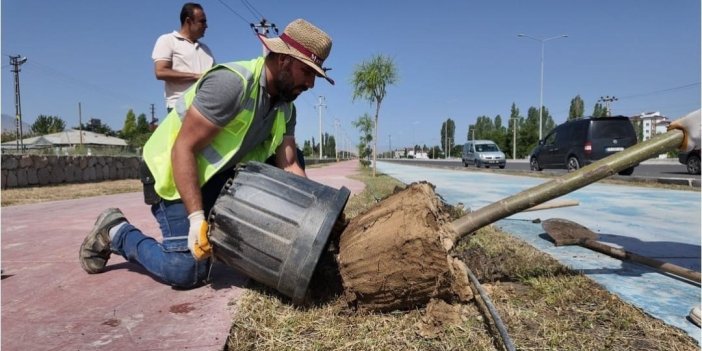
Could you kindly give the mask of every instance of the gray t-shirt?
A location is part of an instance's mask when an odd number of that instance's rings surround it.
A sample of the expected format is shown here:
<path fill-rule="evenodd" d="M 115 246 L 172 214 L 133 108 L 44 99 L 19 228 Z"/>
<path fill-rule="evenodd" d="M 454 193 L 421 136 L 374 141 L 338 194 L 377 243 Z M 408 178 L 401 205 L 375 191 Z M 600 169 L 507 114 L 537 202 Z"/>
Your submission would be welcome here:
<path fill-rule="evenodd" d="M 241 103 L 244 92 L 243 83 L 240 76 L 225 68 L 220 68 L 209 73 L 203 78 L 193 104 L 203 116 L 219 127 L 225 127 L 242 109 Z M 266 87 L 265 70 L 263 70 L 260 80 L 260 90 L 252 122 L 239 150 L 222 170 L 226 170 L 234 166 L 241 161 L 242 157 L 266 140 L 270 135 L 274 120 L 281 102 L 271 105 L 271 97 L 268 93 Z M 286 124 L 285 136 L 294 136 L 296 121 L 296 111 L 294 107 L 291 117 Z"/>

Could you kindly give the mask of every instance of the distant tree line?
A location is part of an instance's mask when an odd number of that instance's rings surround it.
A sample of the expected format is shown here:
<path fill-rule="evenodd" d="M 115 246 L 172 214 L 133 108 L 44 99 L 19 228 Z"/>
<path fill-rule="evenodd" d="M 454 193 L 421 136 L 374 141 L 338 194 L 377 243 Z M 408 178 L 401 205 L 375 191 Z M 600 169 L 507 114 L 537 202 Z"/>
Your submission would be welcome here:
<path fill-rule="evenodd" d="M 336 158 L 336 153 L 341 150 L 337 149 L 335 137 L 325 132 L 322 136 L 323 140 L 322 145 L 322 158 Z M 319 158 L 320 154 L 319 153 L 320 144 L 315 141 L 314 137 L 310 140 L 304 140 L 302 150 L 304 156 L 307 158 Z"/>
<path fill-rule="evenodd" d="M 500 114 L 491 119 L 489 116 L 478 116 L 475 123 L 468 126 L 466 141 L 471 140 L 487 139 L 495 141 L 505 154 L 511 157 L 514 153 L 517 159 L 527 157 L 539 141 L 539 111 L 537 107 L 530 107 L 525 118 L 520 112 L 514 102 L 511 107 L 509 119 L 505 125 Z M 571 100 L 567 121 L 584 117 L 584 100 L 578 95 Z M 548 109 L 544 106 L 542 111 L 543 137 L 557 126 Z M 608 113 L 607 108 L 598 102 L 594 106 L 591 117 L 607 117 Z"/>
<path fill-rule="evenodd" d="M 124 139 L 130 147 L 136 149 L 141 148 L 152 134 L 151 129 L 145 114 L 141 114 L 137 117 L 131 108 L 126 114 L 123 128 L 119 131 L 113 131 L 111 127 L 100 120 L 96 118 L 92 118 L 86 123 L 82 123 L 71 128 L 73 129 L 92 132 Z M 66 130 L 66 122 L 58 116 L 44 115 L 39 115 L 34 122 L 30 126 L 31 133 L 25 134 L 24 138 L 53 134 L 62 132 Z M 16 133 L 12 132 L 4 132 L 2 135 L 2 142 L 13 141 L 17 139 Z"/>

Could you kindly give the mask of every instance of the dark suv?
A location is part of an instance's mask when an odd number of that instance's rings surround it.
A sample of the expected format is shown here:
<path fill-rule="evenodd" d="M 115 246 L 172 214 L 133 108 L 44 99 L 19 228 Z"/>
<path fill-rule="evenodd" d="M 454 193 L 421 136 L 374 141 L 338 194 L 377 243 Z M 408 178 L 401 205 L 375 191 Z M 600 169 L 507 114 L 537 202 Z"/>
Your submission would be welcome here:
<path fill-rule="evenodd" d="M 617 116 L 613 117 L 587 118 L 568 121 L 558 126 L 551 131 L 546 136 L 530 154 L 530 169 L 537 171 L 547 168 L 564 168 L 572 171 L 636 144 L 637 140 L 635 131 L 629 118 L 624 116 Z M 635 166 L 619 172 L 620 175 L 632 175 Z"/>

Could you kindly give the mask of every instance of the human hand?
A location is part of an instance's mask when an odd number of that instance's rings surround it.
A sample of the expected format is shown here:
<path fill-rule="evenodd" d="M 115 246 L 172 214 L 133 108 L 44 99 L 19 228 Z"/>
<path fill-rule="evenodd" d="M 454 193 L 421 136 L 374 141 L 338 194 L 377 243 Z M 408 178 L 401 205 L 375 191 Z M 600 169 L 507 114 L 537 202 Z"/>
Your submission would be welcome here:
<path fill-rule="evenodd" d="M 701 119 L 701 111 L 699 109 L 690 113 L 685 116 L 674 121 L 668 126 L 668 130 L 677 129 L 683 131 L 684 135 L 684 139 L 679 148 L 682 151 L 688 152 L 696 148 L 700 148 Z"/>
<path fill-rule="evenodd" d="M 208 225 L 205 219 L 203 210 L 192 212 L 188 217 L 190 224 L 188 236 L 188 247 L 196 261 L 200 261 L 207 258 L 211 255 L 212 249 L 207 236 L 208 230 Z"/>

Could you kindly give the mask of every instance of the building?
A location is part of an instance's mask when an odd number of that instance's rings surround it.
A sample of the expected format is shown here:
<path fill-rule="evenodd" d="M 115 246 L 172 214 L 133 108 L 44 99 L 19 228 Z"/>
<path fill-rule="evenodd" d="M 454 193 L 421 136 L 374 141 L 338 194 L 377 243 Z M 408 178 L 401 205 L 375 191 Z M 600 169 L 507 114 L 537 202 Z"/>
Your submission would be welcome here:
<path fill-rule="evenodd" d="M 127 147 L 127 142 L 123 139 L 102 134 L 86 131 L 81 131 L 73 129 L 69 129 L 58 133 L 44 135 L 22 139 L 21 143 L 24 149 L 45 149 L 56 154 L 61 154 L 80 146 L 90 149 L 115 149 L 122 150 Z M 14 140 L 0 144 L 3 151 L 9 151 L 16 150 L 18 145 L 18 141 Z"/>
<path fill-rule="evenodd" d="M 403 158 L 424 159 L 429 159 L 427 152 L 425 152 L 417 150 L 417 151 L 408 148 L 406 149 L 397 149 L 392 151 L 392 158 Z"/>
<path fill-rule="evenodd" d="M 645 141 L 650 139 L 657 134 L 661 134 L 666 132 L 668 126 L 671 122 L 668 118 L 664 116 L 659 112 L 647 112 L 641 114 L 637 116 L 633 116 L 631 119 L 634 123 L 638 122 L 642 124 L 642 128 L 641 141 Z"/>

